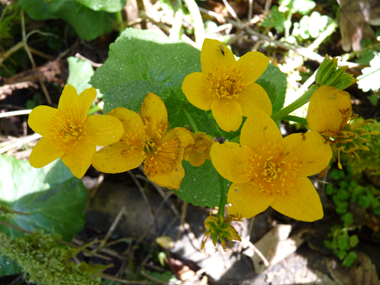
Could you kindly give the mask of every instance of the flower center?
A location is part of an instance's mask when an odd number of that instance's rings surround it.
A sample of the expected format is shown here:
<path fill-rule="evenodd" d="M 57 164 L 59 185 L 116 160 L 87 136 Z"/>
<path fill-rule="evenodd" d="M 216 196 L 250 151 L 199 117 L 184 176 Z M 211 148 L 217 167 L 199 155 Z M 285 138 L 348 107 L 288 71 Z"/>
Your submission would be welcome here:
<path fill-rule="evenodd" d="M 58 111 L 52 121 L 52 127 L 50 131 L 52 135 L 52 140 L 58 149 L 65 151 L 74 146 L 77 142 L 81 140 L 84 134 L 86 133 L 84 124 L 82 124 L 71 118 L 66 117 L 64 113 Z"/>
<path fill-rule="evenodd" d="M 144 167 L 144 172 L 148 175 L 154 175 L 171 171 L 175 167 L 177 159 L 180 153 L 180 141 L 176 138 L 162 143 L 159 142 L 157 143 L 152 139 L 147 140 L 144 146 L 143 151 L 143 155 L 145 156 Z"/>
<path fill-rule="evenodd" d="M 212 144 L 213 143 L 209 140 L 204 138 L 201 138 L 196 141 L 194 146 L 193 149 L 198 153 L 202 153 L 209 150 L 211 148 Z"/>
<path fill-rule="evenodd" d="M 249 178 L 250 182 L 260 189 L 263 192 L 265 192 L 271 195 L 279 195 L 286 194 L 289 189 L 297 182 L 296 176 L 297 163 L 289 161 L 286 158 L 287 154 L 282 153 L 282 147 L 268 147 L 260 150 L 261 155 L 256 154 L 248 158 L 249 166 L 246 172 Z"/>
<path fill-rule="evenodd" d="M 207 79 L 210 84 L 209 92 L 215 97 L 220 98 L 226 98 L 233 99 L 237 99 L 242 90 L 243 86 L 242 81 L 243 79 L 241 75 L 241 71 L 234 68 L 231 69 L 216 67 L 215 72 L 209 73 Z"/>

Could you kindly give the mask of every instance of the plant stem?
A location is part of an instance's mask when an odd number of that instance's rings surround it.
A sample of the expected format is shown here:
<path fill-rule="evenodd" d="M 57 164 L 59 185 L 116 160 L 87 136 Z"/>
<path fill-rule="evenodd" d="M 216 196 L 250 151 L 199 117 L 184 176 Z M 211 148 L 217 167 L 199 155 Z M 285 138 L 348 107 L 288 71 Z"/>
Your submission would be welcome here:
<path fill-rule="evenodd" d="M 278 112 L 274 114 L 273 114 L 271 118 L 275 121 L 281 120 L 283 118 L 295 110 L 299 108 L 308 102 L 313 93 L 318 89 L 318 85 L 312 85 L 311 88 L 295 101 L 283 109 Z"/>
<path fill-rule="evenodd" d="M 285 116 L 281 119 L 283 120 L 296 122 L 301 123 L 305 125 L 307 125 L 307 120 L 304 118 L 303 118 L 296 116 L 291 116 L 287 115 L 289 116 Z"/>
<path fill-rule="evenodd" d="M 221 192 L 219 207 L 217 215 L 218 218 L 224 218 L 225 206 L 227 201 L 226 200 L 226 187 L 224 182 L 224 178 L 220 175 L 218 173 L 219 178 L 220 188 L 220 194 Z"/>
<path fill-rule="evenodd" d="M 188 111 L 184 108 L 183 111 L 190 124 L 192 129 L 193 129 L 195 133 L 199 132 L 199 130 L 196 124 Z"/>

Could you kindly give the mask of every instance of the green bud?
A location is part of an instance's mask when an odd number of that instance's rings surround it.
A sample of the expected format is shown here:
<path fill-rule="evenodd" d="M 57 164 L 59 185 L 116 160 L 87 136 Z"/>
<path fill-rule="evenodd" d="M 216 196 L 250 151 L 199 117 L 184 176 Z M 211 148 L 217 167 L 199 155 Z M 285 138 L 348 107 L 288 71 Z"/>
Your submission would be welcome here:
<path fill-rule="evenodd" d="M 338 67 L 337 63 L 338 59 L 334 58 L 331 59 L 326 55 L 317 72 L 316 77 L 316 83 L 320 86 L 331 86 L 336 88 L 340 90 L 344 90 L 345 89 L 353 84 L 358 81 L 350 74 L 345 73 L 347 68 L 347 66 Z"/>

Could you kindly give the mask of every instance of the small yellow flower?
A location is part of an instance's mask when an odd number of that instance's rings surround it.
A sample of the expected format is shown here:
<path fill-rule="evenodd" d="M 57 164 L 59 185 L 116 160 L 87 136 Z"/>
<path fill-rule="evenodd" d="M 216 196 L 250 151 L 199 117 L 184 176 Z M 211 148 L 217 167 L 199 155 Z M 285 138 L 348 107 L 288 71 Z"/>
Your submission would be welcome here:
<path fill-rule="evenodd" d="M 202 240 L 201 249 L 202 250 L 209 236 L 210 236 L 215 247 L 218 239 L 220 239 L 224 252 L 227 249 L 226 240 L 232 241 L 233 240 L 241 241 L 241 238 L 237 232 L 234 227 L 229 224 L 231 221 L 237 221 L 241 223 L 242 219 L 241 215 L 237 214 L 236 216 L 227 214 L 226 220 L 222 217 L 213 217 L 210 211 L 210 216 L 205 219 L 204 225 L 207 231 Z"/>
<path fill-rule="evenodd" d="M 41 134 L 42 137 L 33 149 L 29 161 L 32 167 L 40 168 L 61 157 L 63 162 L 71 171 L 77 177 L 81 179 L 91 164 L 91 159 L 96 150 L 96 145 L 102 146 L 111 144 L 119 140 L 123 133 L 123 129 L 122 125 L 116 118 L 104 115 L 100 116 L 87 116 L 90 107 L 96 95 L 96 90 L 92 88 L 87 89 L 78 96 L 74 87 L 70 85 L 66 85 L 64 89 L 57 109 L 47 106 L 39 106 L 34 109 L 29 116 L 28 123 L 31 128 L 37 133 Z"/>
<path fill-rule="evenodd" d="M 194 137 L 195 143 L 190 151 L 185 154 L 185 160 L 189 162 L 192 165 L 197 167 L 203 165 L 207 158 L 211 160 L 210 154 L 210 150 L 213 143 L 215 143 L 215 142 L 212 137 L 203 132 L 199 132 L 194 134 Z"/>
<path fill-rule="evenodd" d="M 258 214 L 270 206 L 279 212 L 292 218 L 303 221 L 314 221 L 323 217 L 323 211 L 320 199 L 313 185 L 307 177 L 323 170 L 328 164 L 332 156 L 332 152 L 330 146 L 324 143 L 324 139 L 316 132 L 308 132 L 304 134 L 292 134 L 284 138 L 274 121 L 264 112 L 260 111 L 254 116 L 248 117 L 241 130 L 240 144 L 227 142 L 223 144 L 213 144 L 210 153 L 213 165 L 222 176 L 233 183 L 230 187 L 228 193 L 229 213 L 236 214 L 237 212 L 248 218 Z"/>
<path fill-rule="evenodd" d="M 315 91 L 310 100 L 307 119 L 310 130 L 320 133 L 332 147 L 333 151 L 337 153 L 338 161 L 338 165 L 341 170 L 342 166 L 340 160 L 340 153 L 342 152 L 347 153 L 351 158 L 354 155 L 360 160 L 359 156 L 357 155 L 356 150 L 368 150 L 370 149 L 362 144 L 369 141 L 369 139 L 362 137 L 368 135 L 376 135 L 378 132 L 369 132 L 364 128 L 361 127 L 370 120 L 364 120 L 356 119 L 357 116 L 352 114 L 352 108 L 350 94 L 344 91 L 339 90 L 333 87 L 325 86 L 321 86 Z"/>
<path fill-rule="evenodd" d="M 117 118 L 122 122 L 125 131 L 124 134 L 118 142 L 104 148 L 96 153 L 93 157 L 92 163 L 94 167 L 100 171 L 107 173 L 121 173 L 135 168 L 144 162 L 144 172 L 150 180 L 161 186 L 173 189 L 178 189 L 184 176 L 184 171 L 182 164 L 185 149 L 194 144 L 194 138 L 192 133 L 184 128 L 175 128 L 167 132 L 168 124 L 168 117 L 167 110 L 161 98 L 152 93 L 148 93 L 143 103 L 139 114 L 122 107 L 116 108 L 108 114 Z"/>
<path fill-rule="evenodd" d="M 255 82 L 265 70 L 269 62 L 269 58 L 258 52 L 248 52 L 236 61 L 232 52 L 222 43 L 216 40 L 209 39 L 205 39 L 201 52 L 201 60 L 202 72 L 195 72 L 185 77 L 182 87 L 182 89 L 189 102 L 198 108 L 206 111 L 211 109 L 215 119 L 221 129 L 228 132 L 238 130 L 242 122 L 242 116 L 247 117 L 256 113 L 256 110 L 261 109 L 270 116 L 272 112 L 272 107 L 271 102 L 267 94 L 263 88 Z"/>

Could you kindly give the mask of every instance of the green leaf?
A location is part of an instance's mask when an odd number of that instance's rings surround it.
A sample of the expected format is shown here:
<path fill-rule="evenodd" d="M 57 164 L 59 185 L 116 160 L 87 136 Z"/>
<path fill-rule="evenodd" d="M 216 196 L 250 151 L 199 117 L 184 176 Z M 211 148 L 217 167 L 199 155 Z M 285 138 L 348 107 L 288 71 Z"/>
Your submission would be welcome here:
<path fill-rule="evenodd" d="M 353 224 L 353 214 L 351 213 L 347 213 L 345 214 L 341 217 L 342 221 L 346 223 L 347 224 Z"/>
<path fill-rule="evenodd" d="M 126 4 L 126 0 L 74 0 L 81 4 L 91 9 L 96 11 L 117 12 L 122 10 Z"/>
<path fill-rule="evenodd" d="M 170 40 L 150 31 L 145 31 L 129 28 L 122 33 L 114 43 L 110 45 L 109 56 L 104 65 L 97 69 L 94 75 L 91 79 L 90 84 L 101 91 L 104 95 L 111 87 L 116 86 L 133 81 L 148 81 L 155 85 L 160 87 L 161 92 L 176 85 L 181 87 L 184 77 L 192 72 L 201 71 L 200 60 L 200 51 L 182 42 L 178 42 Z"/>
<path fill-rule="evenodd" d="M 375 57 L 370 61 L 370 67 L 365 67 L 367 68 L 362 69 L 362 75 L 358 76 L 357 78 L 359 79 L 358 83 L 358 87 L 364 91 L 365 92 L 369 91 L 370 90 L 375 90 L 380 89 L 380 80 L 377 79 L 380 77 L 380 53 L 377 53 Z"/>
<path fill-rule="evenodd" d="M 73 86 L 76 90 L 78 94 L 79 94 L 86 89 L 90 88 L 92 86 L 88 83 L 91 77 L 94 73 L 94 70 L 90 63 L 81 59 L 74 57 L 68 57 L 67 59 L 69 70 L 69 76 L 67 80 L 67 84 L 69 84 Z"/>
<path fill-rule="evenodd" d="M 0 219 L 29 231 L 37 229 L 41 229 L 47 232 L 61 235 L 63 240 L 70 241 L 74 235 L 82 229 L 85 221 L 84 211 L 87 195 L 87 191 L 82 182 L 73 176 L 68 168 L 59 160 L 39 169 L 32 168 L 28 162 L 18 160 L 12 157 L 0 156 L 0 171 L 2 175 L 0 182 L 0 203 L 3 207 L 25 214 L 5 213 L 0 212 Z M 5 225 L 0 225 L 0 231 L 10 236 L 22 236 L 25 234 Z M 1 262 L 8 262 L 3 257 L 0 261 L 0 266 L 8 270 L 3 274 L 14 274 L 20 271 L 11 271 L 11 268 L 16 268 L 16 266 Z"/>
<path fill-rule="evenodd" d="M 221 192 L 220 188 L 219 175 L 212 164 L 210 160 L 206 160 L 206 161 L 203 165 L 199 167 L 195 167 L 186 161 L 182 162 L 185 172 L 185 176 L 181 183 L 180 190 L 173 190 L 181 199 L 196 206 L 207 207 L 213 208 L 219 206 Z M 226 180 L 226 189 L 228 190 L 231 183 Z"/>
<path fill-rule="evenodd" d="M 338 248 L 342 250 L 346 250 L 350 249 L 349 242 L 349 238 L 347 233 L 343 233 L 337 237 L 338 247 Z"/>
<path fill-rule="evenodd" d="M 344 259 L 342 265 L 343 263 L 343 265 L 348 267 L 352 265 L 355 260 L 357 256 L 356 252 L 350 251 L 346 257 Z"/>
<path fill-rule="evenodd" d="M 272 27 L 276 29 L 278 33 L 280 33 L 284 31 L 285 26 L 284 24 L 286 20 L 285 14 L 281 13 L 278 9 L 278 7 L 274 5 L 275 6 L 272 6 L 271 12 L 265 17 L 263 22 L 260 25 L 264 27 Z"/>
<path fill-rule="evenodd" d="M 69 23 L 82 39 L 90 41 L 98 37 L 99 36 L 109 32 L 113 29 L 113 25 L 116 20 L 116 17 L 114 13 L 109 13 L 101 11 L 97 12 L 88 8 L 73 0 L 56 0 L 52 1 L 38 0 L 21 0 L 17 2 L 28 14 L 32 18 L 36 20 L 57 19 L 62 19 Z"/>
<path fill-rule="evenodd" d="M 261 80 L 265 80 L 270 82 L 274 84 L 277 97 L 278 98 L 274 101 L 273 108 L 273 114 L 274 114 L 281 110 L 284 104 L 287 85 L 287 79 L 286 74 L 282 73 L 278 67 L 271 63 L 270 63 L 265 71 L 256 82 L 258 81 L 261 82 Z"/>
<path fill-rule="evenodd" d="M 352 235 L 351 237 L 350 235 L 349 243 L 351 248 L 355 247 L 359 242 L 358 236 L 356 235 Z"/>

